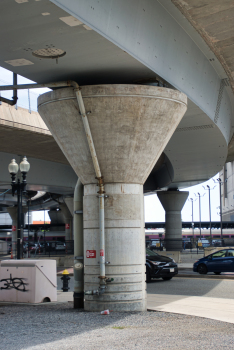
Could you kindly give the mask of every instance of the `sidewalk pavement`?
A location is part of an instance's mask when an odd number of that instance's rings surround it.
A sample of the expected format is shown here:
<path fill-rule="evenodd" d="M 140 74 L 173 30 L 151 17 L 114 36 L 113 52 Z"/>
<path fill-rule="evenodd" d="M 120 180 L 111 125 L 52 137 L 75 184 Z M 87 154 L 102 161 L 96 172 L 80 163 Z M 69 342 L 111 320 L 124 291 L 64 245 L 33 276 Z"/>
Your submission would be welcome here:
<path fill-rule="evenodd" d="M 192 269 L 193 269 L 193 263 L 179 263 L 177 264 L 179 269 L 181 268 Z"/>
<path fill-rule="evenodd" d="M 215 298 L 205 297 L 174 295 L 152 294 L 147 294 L 147 304 L 148 310 L 153 311 L 157 311 L 175 313 L 187 315 L 195 316 L 217 320 L 230 323 L 234 323 L 234 300 L 221 298 Z"/>
<path fill-rule="evenodd" d="M 57 302 L 73 302 L 73 292 L 63 292 L 62 290 L 58 290 L 57 293 Z"/>

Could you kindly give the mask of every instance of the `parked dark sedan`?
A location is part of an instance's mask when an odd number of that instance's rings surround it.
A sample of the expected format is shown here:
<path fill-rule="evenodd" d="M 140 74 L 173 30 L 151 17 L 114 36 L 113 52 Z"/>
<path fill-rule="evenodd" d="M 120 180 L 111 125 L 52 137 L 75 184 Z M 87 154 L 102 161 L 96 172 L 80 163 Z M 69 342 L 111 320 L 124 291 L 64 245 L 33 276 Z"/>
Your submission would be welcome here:
<path fill-rule="evenodd" d="M 223 249 L 216 252 L 205 257 L 200 259 L 194 263 L 193 267 L 193 271 L 201 274 L 205 274 L 208 272 L 213 272 L 218 275 L 222 272 L 234 272 L 234 249 Z"/>
<path fill-rule="evenodd" d="M 173 259 L 172 258 L 160 255 L 154 252 L 149 249 L 146 249 L 146 281 L 148 284 L 151 280 L 151 278 L 161 278 L 164 280 L 169 280 L 178 273 L 178 269 L 177 265 Z"/>

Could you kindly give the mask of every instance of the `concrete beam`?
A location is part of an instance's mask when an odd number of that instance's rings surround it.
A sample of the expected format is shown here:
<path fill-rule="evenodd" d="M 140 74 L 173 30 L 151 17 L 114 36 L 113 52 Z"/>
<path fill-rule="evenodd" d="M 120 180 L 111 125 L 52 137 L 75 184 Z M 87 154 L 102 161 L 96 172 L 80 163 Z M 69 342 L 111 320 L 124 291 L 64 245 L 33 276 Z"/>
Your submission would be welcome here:
<path fill-rule="evenodd" d="M 184 93 L 215 122 L 225 137 L 227 145 L 232 135 L 233 107 L 233 92 L 229 97 L 230 89 L 226 81 L 227 75 L 224 70 L 217 73 L 218 68 L 213 60 L 214 55 L 197 32 L 174 5 L 168 0 L 159 1 L 147 0 L 122 0 L 114 1 L 104 0 L 100 1 L 86 0 L 66 0 L 49 0 L 84 23 L 135 58 Z"/>

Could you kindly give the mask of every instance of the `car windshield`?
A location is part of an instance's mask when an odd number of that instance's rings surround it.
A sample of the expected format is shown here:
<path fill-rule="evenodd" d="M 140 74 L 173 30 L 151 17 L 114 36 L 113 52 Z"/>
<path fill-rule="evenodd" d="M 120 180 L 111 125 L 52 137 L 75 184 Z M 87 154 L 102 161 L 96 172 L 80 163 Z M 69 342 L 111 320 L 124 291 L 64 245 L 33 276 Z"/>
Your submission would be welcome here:
<path fill-rule="evenodd" d="M 150 250 L 151 249 L 146 249 L 146 256 L 158 256 L 158 254 Z"/>
<path fill-rule="evenodd" d="M 219 251 L 213 254 L 212 257 L 212 258 L 216 259 L 214 258 L 219 258 L 227 256 L 226 255 L 226 250 L 222 250 L 220 251 Z"/>

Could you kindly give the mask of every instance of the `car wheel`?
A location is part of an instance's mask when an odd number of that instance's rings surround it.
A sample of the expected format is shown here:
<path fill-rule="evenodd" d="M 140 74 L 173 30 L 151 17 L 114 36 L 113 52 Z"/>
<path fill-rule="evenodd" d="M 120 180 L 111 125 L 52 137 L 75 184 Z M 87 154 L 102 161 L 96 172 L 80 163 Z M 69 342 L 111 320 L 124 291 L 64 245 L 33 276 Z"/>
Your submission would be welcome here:
<path fill-rule="evenodd" d="M 222 273 L 220 272 L 213 272 L 217 275 L 220 275 Z"/>
<path fill-rule="evenodd" d="M 171 277 L 162 277 L 163 280 L 168 281 L 166 280 L 171 280 L 173 278 Z"/>
<path fill-rule="evenodd" d="M 146 282 L 149 283 L 151 282 L 151 276 L 150 271 L 147 267 L 146 272 Z"/>
<path fill-rule="evenodd" d="M 198 269 L 199 274 L 207 274 L 207 268 L 205 264 L 202 264 L 198 265 L 197 271 Z"/>

